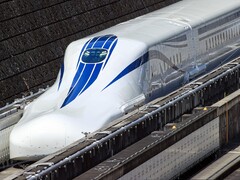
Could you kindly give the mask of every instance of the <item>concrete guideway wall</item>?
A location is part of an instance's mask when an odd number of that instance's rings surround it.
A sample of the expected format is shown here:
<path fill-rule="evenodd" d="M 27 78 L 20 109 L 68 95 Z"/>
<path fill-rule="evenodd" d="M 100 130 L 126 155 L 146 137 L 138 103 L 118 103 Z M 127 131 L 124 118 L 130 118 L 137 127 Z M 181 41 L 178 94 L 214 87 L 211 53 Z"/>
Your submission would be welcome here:
<path fill-rule="evenodd" d="M 184 172 L 191 166 L 197 163 L 201 159 L 220 148 L 220 146 L 226 145 L 230 142 L 235 140 L 239 138 L 240 132 L 240 110 L 239 112 L 240 104 L 240 90 L 238 90 L 214 104 L 210 107 L 216 109 L 216 114 L 217 118 L 211 121 L 176 143 L 144 163 L 128 173 L 119 179 L 138 179 L 139 175 L 145 179 L 150 178 L 162 177 L 164 179 L 171 179 Z M 228 169 L 220 170 L 219 168 L 219 172 L 213 177 L 221 179 L 225 177 Z M 159 168 L 154 169 L 159 161 L 163 162 Z M 188 153 L 187 154 L 181 153 L 180 148 L 184 153 L 185 149 Z M 195 127 L 191 122 L 189 126 Z M 113 171 L 112 175 L 113 175 L 118 174 Z M 163 161 L 164 156 L 170 159 L 165 158 L 165 161 Z M 111 175 L 105 176 L 107 177 L 111 177 Z M 207 117 L 206 114 L 203 119 Z M 183 148 L 185 145 L 188 147 Z M 239 163 L 239 159 L 238 161 L 235 163 Z M 211 178 L 207 176 L 207 174 L 206 177 Z M 168 155 L 171 154 L 172 156 Z M 119 171 L 122 172 L 123 170 Z"/>
<path fill-rule="evenodd" d="M 0 168 L 6 166 L 8 166 L 10 162 L 9 145 L 9 139 L 10 133 L 12 130 L 15 124 L 18 122 L 22 115 L 22 110 L 15 110 L 17 111 L 13 114 L 11 114 L 3 118 L 0 118 L 0 140 L 1 138 L 0 145 Z"/>
<path fill-rule="evenodd" d="M 115 155 L 99 164 L 95 167 L 75 178 L 77 180 L 83 178 L 90 177 L 93 179 L 115 179 L 121 177 L 120 179 L 137 179 L 141 178 L 146 179 L 155 179 L 160 176 L 164 179 L 171 179 L 180 175 L 185 172 L 194 165 L 206 157 L 217 151 L 221 147 L 238 138 L 240 134 L 240 117 L 239 109 L 240 105 L 240 90 L 238 90 L 209 107 L 203 108 L 196 108 L 193 110 L 193 114 L 189 114 L 187 118 L 181 122 L 176 124 L 177 128 L 170 133 L 158 131 L 155 132 Z M 227 169 L 221 171 L 221 172 L 216 169 L 216 177 L 221 178 L 225 177 Z M 198 112 L 206 114 L 198 114 Z"/>
<path fill-rule="evenodd" d="M 161 179 L 171 179 L 175 178 L 183 172 L 184 172 L 199 161 L 213 152 L 219 148 L 219 118 L 216 118 L 185 137 L 163 151 L 145 162 L 120 178 L 120 180 L 135 179 L 157 179 L 161 176 Z"/>
<path fill-rule="evenodd" d="M 227 97 L 212 105 L 213 107 L 217 107 L 218 109 L 218 115 L 220 119 L 220 127 L 219 125 L 220 131 L 220 142 L 221 146 L 223 146 L 229 143 L 229 141 L 237 140 L 239 138 L 240 132 L 240 110 L 239 112 L 240 106 L 240 90 L 237 90 L 237 91 L 228 96 Z"/>
<path fill-rule="evenodd" d="M 162 179 L 172 179 L 188 169 L 205 157 L 214 152 L 219 148 L 219 119 L 217 116 L 217 112 L 216 108 L 207 107 L 207 110 L 197 110 L 186 119 L 181 122 L 176 124 L 176 129 L 172 130 L 159 131 L 155 131 L 146 137 L 96 166 L 85 173 L 75 178 L 76 180 L 84 179 L 88 177 L 91 179 L 118 179 L 116 178 L 125 179 L 157 179 L 157 177 L 162 177 Z"/>

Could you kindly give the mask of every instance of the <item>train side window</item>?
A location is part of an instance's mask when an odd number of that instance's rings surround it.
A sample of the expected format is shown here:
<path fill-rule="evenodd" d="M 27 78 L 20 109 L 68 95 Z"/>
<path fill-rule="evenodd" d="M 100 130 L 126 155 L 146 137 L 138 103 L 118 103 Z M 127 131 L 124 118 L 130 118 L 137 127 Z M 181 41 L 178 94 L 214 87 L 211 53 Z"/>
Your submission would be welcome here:
<path fill-rule="evenodd" d="M 212 45 L 213 49 L 215 47 L 214 44 L 215 46 L 214 42 L 214 38 L 212 36 Z"/>
<path fill-rule="evenodd" d="M 220 44 L 224 43 L 223 42 L 223 40 L 222 33 L 220 33 L 219 37 L 220 35 Z"/>
<path fill-rule="evenodd" d="M 176 56 L 176 64 L 179 64 L 179 57 L 177 53 Z"/>

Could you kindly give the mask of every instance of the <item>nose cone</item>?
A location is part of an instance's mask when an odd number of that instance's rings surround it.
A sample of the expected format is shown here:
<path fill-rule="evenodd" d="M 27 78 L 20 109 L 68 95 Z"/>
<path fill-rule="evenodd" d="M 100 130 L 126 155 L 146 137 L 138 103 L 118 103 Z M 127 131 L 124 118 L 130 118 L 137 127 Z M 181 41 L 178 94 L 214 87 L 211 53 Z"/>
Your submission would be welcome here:
<path fill-rule="evenodd" d="M 10 158 L 18 160 L 35 160 L 41 158 L 41 157 L 54 152 L 66 146 L 67 144 L 66 129 L 65 122 L 63 117 L 55 114 L 47 114 L 49 115 L 44 115 L 27 122 L 17 124 L 12 131 L 10 137 Z"/>

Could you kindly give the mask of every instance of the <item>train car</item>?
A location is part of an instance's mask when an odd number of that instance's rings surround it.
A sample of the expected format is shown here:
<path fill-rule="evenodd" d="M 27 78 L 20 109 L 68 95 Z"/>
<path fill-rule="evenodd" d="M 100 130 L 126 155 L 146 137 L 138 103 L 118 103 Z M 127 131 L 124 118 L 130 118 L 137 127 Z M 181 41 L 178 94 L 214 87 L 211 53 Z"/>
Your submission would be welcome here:
<path fill-rule="evenodd" d="M 126 113 L 130 111 L 135 107 L 172 91 L 200 75 L 209 71 L 239 55 L 240 35 L 240 0 L 184 0 L 175 4 L 117 25 L 95 34 L 73 42 L 67 47 L 63 63 L 55 83 L 42 95 L 31 103 L 25 108 L 23 116 L 10 134 L 10 159 L 23 160 L 37 159 L 54 152 L 84 137 L 84 133 L 93 132 Z"/>

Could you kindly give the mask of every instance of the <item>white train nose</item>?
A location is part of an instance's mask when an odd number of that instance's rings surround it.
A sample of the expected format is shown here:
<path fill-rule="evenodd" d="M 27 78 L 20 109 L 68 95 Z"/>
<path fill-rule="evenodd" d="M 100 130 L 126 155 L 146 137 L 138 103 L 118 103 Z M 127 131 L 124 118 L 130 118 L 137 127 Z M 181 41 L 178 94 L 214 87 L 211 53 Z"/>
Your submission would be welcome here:
<path fill-rule="evenodd" d="M 16 126 L 14 128 L 10 136 L 10 158 L 18 160 L 31 159 L 38 159 L 45 155 L 52 153 L 66 146 L 68 142 L 66 138 L 66 125 L 63 120 L 63 117 L 55 114 L 47 114 L 49 115 L 44 115 L 34 119 L 26 123 L 20 123 Z"/>

